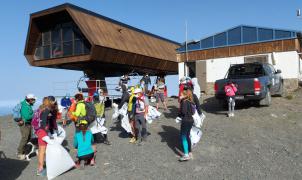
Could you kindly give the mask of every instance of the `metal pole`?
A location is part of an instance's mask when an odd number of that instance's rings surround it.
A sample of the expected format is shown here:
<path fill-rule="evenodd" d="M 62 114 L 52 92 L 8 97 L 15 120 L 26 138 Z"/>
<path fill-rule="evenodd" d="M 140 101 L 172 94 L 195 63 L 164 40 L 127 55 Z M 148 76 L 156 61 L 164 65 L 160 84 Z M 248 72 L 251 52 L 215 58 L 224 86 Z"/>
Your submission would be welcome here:
<path fill-rule="evenodd" d="M 186 32 L 185 33 L 186 39 L 185 43 L 186 49 L 186 62 L 184 64 L 184 75 L 187 76 L 187 69 L 188 55 L 188 50 L 187 35 L 187 19 L 185 22 Z"/>

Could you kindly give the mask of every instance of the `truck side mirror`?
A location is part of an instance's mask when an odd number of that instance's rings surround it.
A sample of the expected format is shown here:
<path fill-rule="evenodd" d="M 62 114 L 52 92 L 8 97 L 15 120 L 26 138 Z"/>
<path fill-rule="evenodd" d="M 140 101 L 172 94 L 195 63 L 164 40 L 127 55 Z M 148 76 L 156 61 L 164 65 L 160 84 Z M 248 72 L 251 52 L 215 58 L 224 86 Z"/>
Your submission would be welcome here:
<path fill-rule="evenodd" d="M 276 74 L 280 74 L 281 72 L 281 70 L 279 69 L 277 69 Z"/>

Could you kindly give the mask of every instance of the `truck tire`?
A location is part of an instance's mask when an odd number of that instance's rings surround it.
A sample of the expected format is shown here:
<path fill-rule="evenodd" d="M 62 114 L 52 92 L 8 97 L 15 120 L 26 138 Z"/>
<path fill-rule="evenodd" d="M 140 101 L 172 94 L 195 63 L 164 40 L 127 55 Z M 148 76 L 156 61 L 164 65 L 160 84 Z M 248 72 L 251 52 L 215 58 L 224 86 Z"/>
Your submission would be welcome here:
<path fill-rule="evenodd" d="M 271 95 L 270 90 L 268 87 L 267 90 L 266 95 L 264 99 L 260 100 L 259 104 L 263 106 L 270 106 L 271 104 Z"/>
<path fill-rule="evenodd" d="M 279 90 L 277 94 L 279 97 L 283 97 L 284 96 L 284 92 L 283 81 L 280 85 Z"/>

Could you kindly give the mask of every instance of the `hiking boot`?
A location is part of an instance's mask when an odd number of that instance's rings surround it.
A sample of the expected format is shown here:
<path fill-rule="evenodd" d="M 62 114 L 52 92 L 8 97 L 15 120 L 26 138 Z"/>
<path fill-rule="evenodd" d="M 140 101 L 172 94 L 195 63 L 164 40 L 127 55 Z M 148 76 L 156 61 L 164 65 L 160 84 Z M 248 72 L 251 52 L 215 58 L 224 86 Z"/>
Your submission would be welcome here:
<path fill-rule="evenodd" d="M 37 176 L 46 176 L 46 169 L 44 167 L 43 169 L 39 171 L 38 169 L 37 171 Z"/>
<path fill-rule="evenodd" d="M 25 154 L 18 154 L 17 157 L 19 160 L 25 160 L 26 156 Z"/>
<path fill-rule="evenodd" d="M 134 137 L 132 137 L 129 142 L 131 143 L 135 143 L 136 142 L 136 138 Z"/>
<path fill-rule="evenodd" d="M 189 155 L 185 155 L 181 157 L 180 157 L 179 161 L 181 161 L 181 162 L 190 160 L 190 156 Z"/>

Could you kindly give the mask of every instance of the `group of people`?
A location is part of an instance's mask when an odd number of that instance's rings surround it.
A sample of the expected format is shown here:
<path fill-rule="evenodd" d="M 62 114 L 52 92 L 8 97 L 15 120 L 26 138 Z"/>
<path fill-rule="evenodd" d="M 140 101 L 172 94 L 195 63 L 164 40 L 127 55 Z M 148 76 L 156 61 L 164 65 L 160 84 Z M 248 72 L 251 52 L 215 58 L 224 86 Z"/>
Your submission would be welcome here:
<path fill-rule="evenodd" d="M 105 126 L 106 122 L 105 113 L 105 98 L 103 90 L 101 88 L 93 94 L 92 102 L 87 102 L 82 93 L 77 93 L 72 100 L 69 94 L 62 98 L 60 103 L 62 107 L 61 113 L 64 127 L 68 124 L 68 120 L 74 121 L 75 130 L 73 143 L 74 147 L 77 151 L 77 159 L 75 163 L 77 168 L 82 166 L 81 162 L 84 161 L 86 165 L 94 165 L 96 156 L 97 149 L 95 143 L 101 133 L 104 143 L 110 145 L 107 135 L 108 130 Z M 19 104 L 20 117 L 14 119 L 20 127 L 21 138 L 18 149 L 18 159 L 25 159 L 24 149 L 25 145 L 31 139 L 32 129 L 34 130 L 34 134 L 38 140 L 38 160 L 37 175 L 45 175 L 46 171 L 44 165 L 47 144 L 53 144 L 53 140 L 58 136 L 58 129 L 57 120 L 59 109 L 55 96 L 50 96 L 44 97 L 42 103 L 37 110 L 33 111 L 33 106 L 36 101 L 36 97 L 32 94 L 28 94 L 25 99 Z M 138 85 L 133 87 L 128 88 L 129 77 L 125 74 L 120 80 L 120 84 L 122 91 L 121 101 L 118 106 L 118 110 L 125 106 L 127 109 L 127 114 L 131 128 L 130 139 L 129 143 L 135 143 L 140 145 L 147 140 L 147 129 L 146 116 L 148 112 L 149 104 L 149 96 L 152 95 L 156 97 L 156 108 L 159 109 L 159 100 L 163 103 L 165 111 L 167 107 L 166 101 L 167 93 L 164 77 L 158 77 L 150 92 L 147 86 L 151 84 L 150 77 L 146 73 Z M 188 78 L 181 78 L 179 86 L 179 111 L 177 119 L 181 122 L 180 129 L 180 138 L 183 150 L 183 156 L 180 157 L 179 161 L 189 161 L 192 157 L 192 150 L 191 145 L 190 132 L 194 123 L 193 115 L 196 113 L 202 115 L 201 107 L 199 102 L 200 94 L 200 90 L 195 91 L 198 86 L 194 86 L 194 81 Z M 233 116 L 233 112 L 235 103 L 233 98 L 236 91 L 236 86 L 230 83 L 224 88 L 229 98 L 230 110 L 229 116 Z"/>
<path fill-rule="evenodd" d="M 103 135 L 103 140 L 104 144 L 110 145 L 107 135 L 107 129 L 105 126 L 105 97 L 101 88 L 93 96 L 93 102 L 86 102 L 82 93 L 78 93 L 74 96 L 74 100 L 69 98 L 69 95 L 61 99 L 62 113 L 63 126 L 66 126 L 68 120 L 73 121 L 75 129 L 73 145 L 77 152 L 77 159 L 75 162 L 77 168 L 81 167 L 81 162 L 85 160 L 85 165 L 95 165 L 96 150 L 95 139 L 99 139 L 99 134 Z M 36 97 L 32 94 L 28 94 L 22 102 L 18 105 L 20 114 L 18 118 L 14 118 L 20 128 L 21 138 L 18 149 L 17 157 L 21 160 L 25 160 L 25 145 L 33 138 L 32 135 L 38 139 L 38 160 L 37 175 L 46 176 L 46 171 L 44 163 L 45 160 L 46 148 L 48 144 L 54 144 L 56 139 L 59 135 L 57 122 L 59 111 L 58 104 L 54 96 L 48 96 L 43 98 L 42 103 L 37 110 L 33 111 L 33 106 L 36 101 Z M 90 106 L 96 112 L 91 114 L 91 108 L 85 106 Z M 92 132 L 92 128 L 95 128 L 94 133 Z M 95 120 L 90 120 L 92 116 Z"/>

